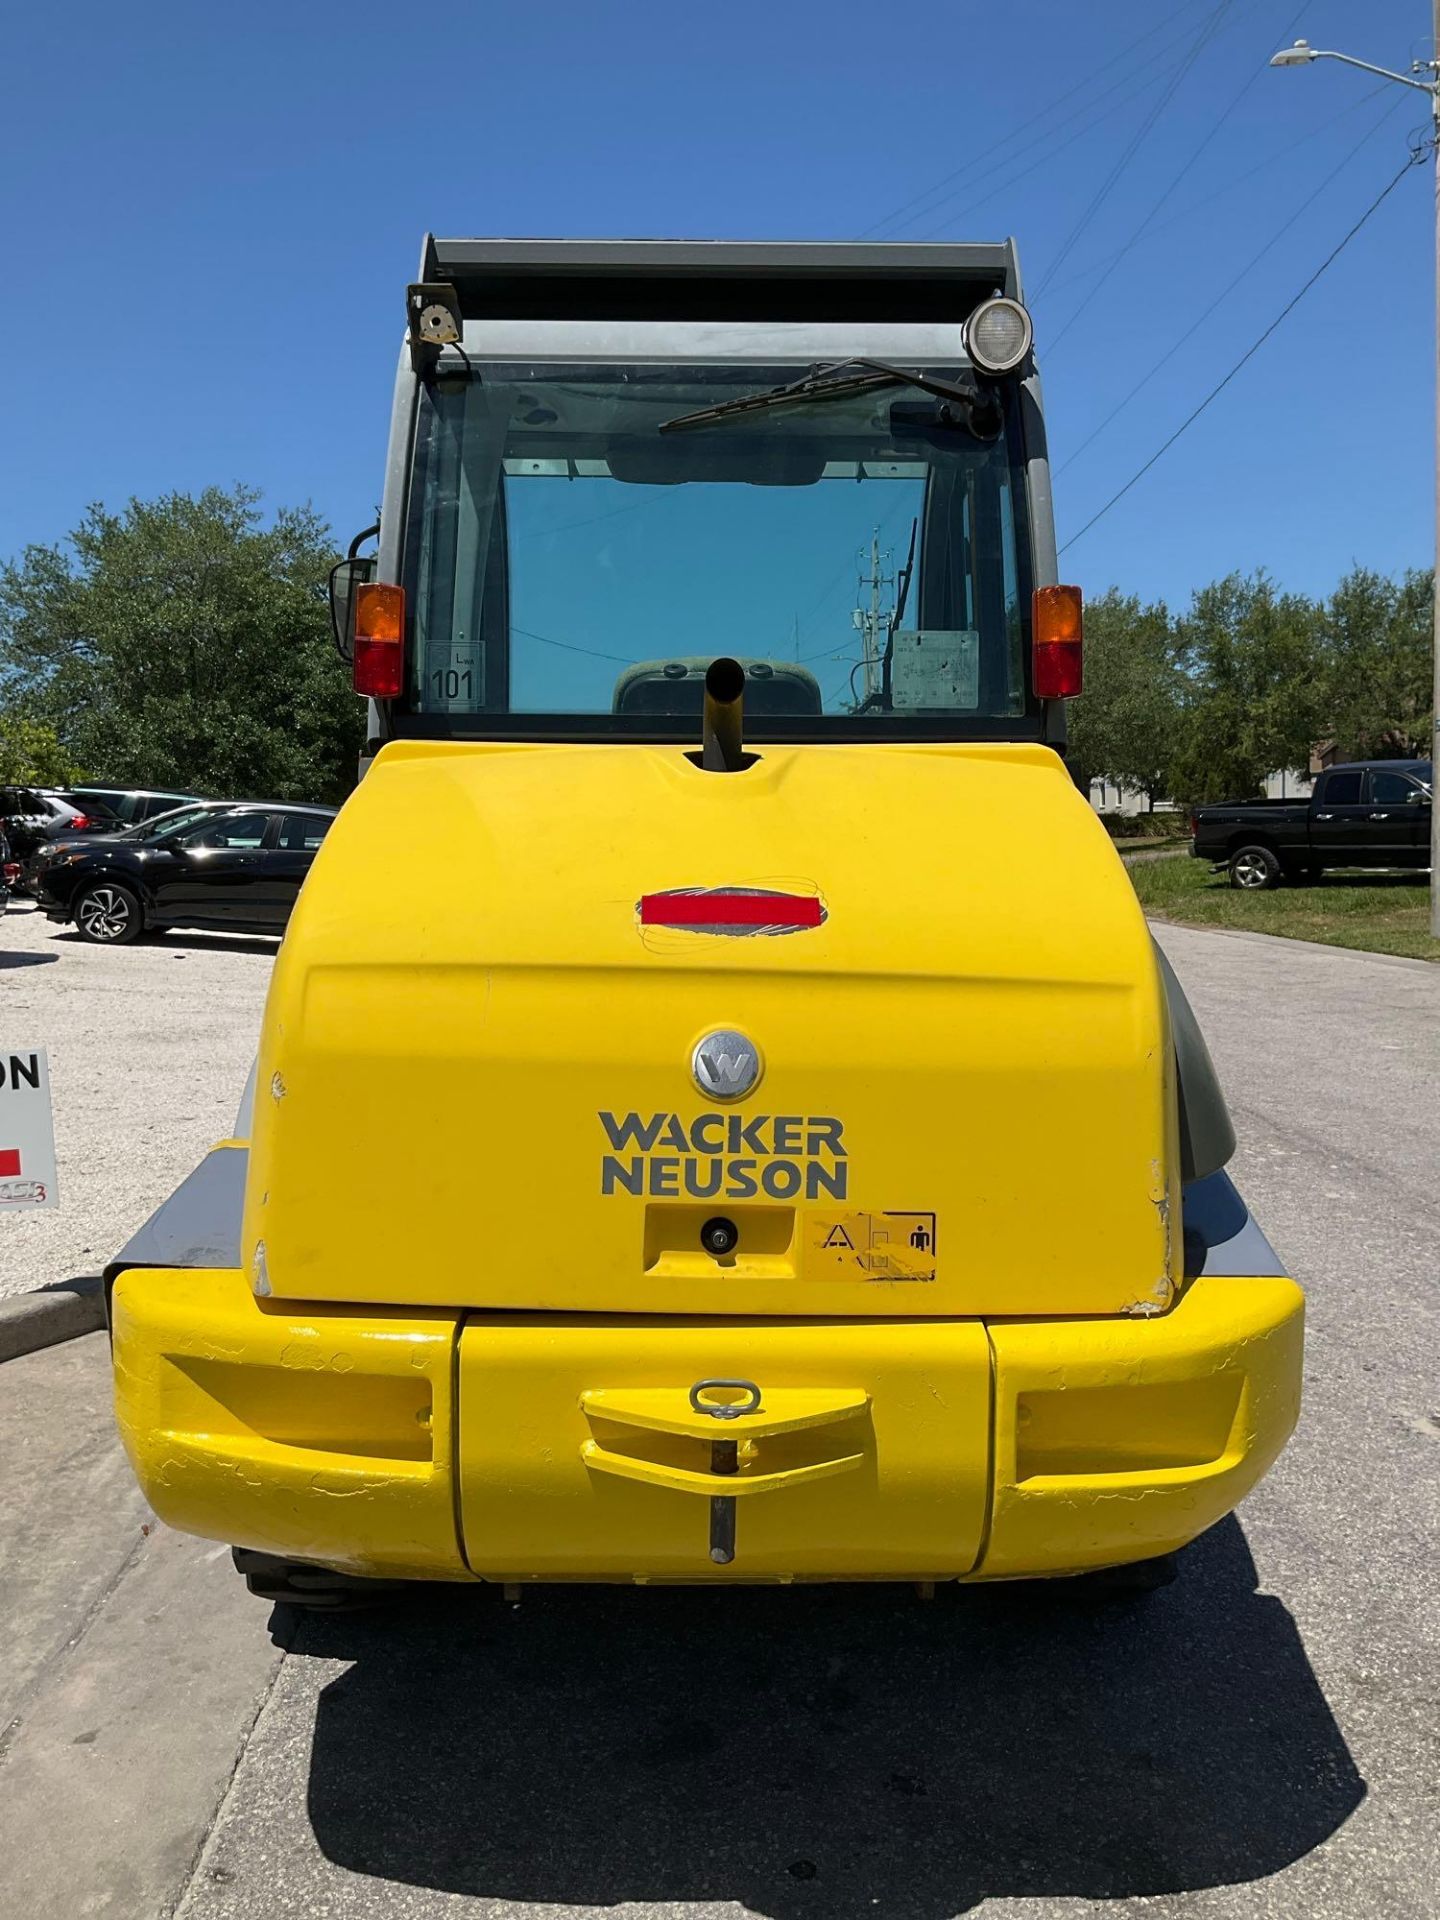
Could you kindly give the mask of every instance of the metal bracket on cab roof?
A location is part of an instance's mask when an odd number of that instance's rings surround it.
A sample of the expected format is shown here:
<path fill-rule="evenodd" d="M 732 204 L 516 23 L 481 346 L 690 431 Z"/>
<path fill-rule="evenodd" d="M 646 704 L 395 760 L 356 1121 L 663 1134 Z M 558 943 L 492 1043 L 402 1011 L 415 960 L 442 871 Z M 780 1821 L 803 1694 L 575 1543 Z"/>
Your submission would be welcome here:
<path fill-rule="evenodd" d="M 418 373 L 435 364 L 442 346 L 461 343 L 463 337 L 463 323 L 458 293 L 454 285 L 444 282 L 416 282 L 407 287 L 407 331 L 412 369 Z"/>

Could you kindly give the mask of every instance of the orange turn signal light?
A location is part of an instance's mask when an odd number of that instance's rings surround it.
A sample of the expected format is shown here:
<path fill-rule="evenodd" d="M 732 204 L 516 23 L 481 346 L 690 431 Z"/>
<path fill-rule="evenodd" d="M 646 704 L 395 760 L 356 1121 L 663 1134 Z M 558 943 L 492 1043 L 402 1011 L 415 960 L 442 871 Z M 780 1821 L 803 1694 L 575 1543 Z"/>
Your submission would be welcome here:
<path fill-rule="evenodd" d="M 1083 690 L 1083 593 L 1077 585 L 1053 585 L 1035 589 L 1032 605 L 1032 676 L 1035 695 L 1043 699 L 1075 697 Z"/>
<path fill-rule="evenodd" d="M 405 669 L 404 650 L 405 598 L 403 587 L 390 583 L 371 582 L 358 585 L 355 598 L 353 680 L 356 693 L 374 699 L 398 698 L 404 690 Z"/>

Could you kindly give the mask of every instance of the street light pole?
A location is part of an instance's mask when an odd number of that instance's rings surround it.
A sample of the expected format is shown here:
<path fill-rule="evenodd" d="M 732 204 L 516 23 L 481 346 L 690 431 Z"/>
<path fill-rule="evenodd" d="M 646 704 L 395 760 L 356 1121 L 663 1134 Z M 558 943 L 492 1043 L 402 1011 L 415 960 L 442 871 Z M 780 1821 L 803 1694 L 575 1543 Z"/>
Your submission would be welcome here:
<path fill-rule="evenodd" d="M 1430 88 L 1434 147 L 1435 193 L 1436 340 L 1435 367 L 1436 391 L 1436 539 L 1434 565 L 1432 623 L 1432 711 L 1431 748 L 1432 777 L 1431 826 L 1430 932 L 1433 938 L 1440 939 L 1440 806 L 1436 806 L 1434 770 L 1440 755 L 1435 751 L 1440 744 L 1440 63 L 1440 0 L 1432 0 L 1432 24 L 1433 32 Z"/>
<path fill-rule="evenodd" d="M 1430 99 L 1434 173 L 1436 292 L 1435 365 L 1436 389 L 1435 445 L 1435 548 L 1432 617 L 1432 730 L 1430 755 L 1433 769 L 1440 743 L 1440 0 L 1432 0 L 1433 57 L 1428 61 L 1412 63 L 1412 74 L 1428 73 L 1428 80 L 1413 78 L 1339 52 L 1313 49 L 1304 39 L 1272 56 L 1271 67 L 1305 66 L 1319 59 L 1332 59 L 1426 93 Z M 1432 936 L 1440 939 L 1440 810 L 1431 799 L 1430 928 Z"/>

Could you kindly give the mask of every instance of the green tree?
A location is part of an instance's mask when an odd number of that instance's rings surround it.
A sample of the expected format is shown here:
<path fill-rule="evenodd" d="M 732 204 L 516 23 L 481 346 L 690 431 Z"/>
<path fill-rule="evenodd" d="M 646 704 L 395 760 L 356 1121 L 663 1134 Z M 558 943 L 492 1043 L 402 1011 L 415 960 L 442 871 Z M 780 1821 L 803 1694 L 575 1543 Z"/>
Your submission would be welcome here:
<path fill-rule="evenodd" d="M 65 785 L 79 777 L 79 770 L 66 753 L 52 726 L 23 713 L 11 710 L 0 714 L 0 784 L 32 786 Z"/>
<path fill-rule="evenodd" d="M 1085 607 L 1085 692 L 1069 704 L 1067 761 L 1083 791 L 1095 777 L 1145 793 L 1150 807 L 1167 792 L 1167 771 L 1174 752 L 1180 717 L 1182 681 L 1176 661 L 1170 617 L 1164 603 L 1145 604 L 1113 587 Z"/>
<path fill-rule="evenodd" d="M 88 777 L 108 783 L 192 788 L 226 795 L 335 801 L 353 786 L 364 718 L 330 638 L 324 579 L 334 556 L 326 527 L 310 509 L 281 509 L 266 525 L 254 490 L 239 487 L 132 502 L 118 515 L 95 505 L 63 546 L 27 548 L 19 562 L 0 568 L 0 685 L 47 719 Z"/>
<path fill-rule="evenodd" d="M 1274 771 L 1305 771 L 1313 745 L 1324 731 L 1327 700 L 1320 627 L 1316 608 L 1303 596 L 1279 592 L 1265 574 L 1245 578 L 1235 573 L 1196 592 L 1189 612 L 1178 621 L 1176 637 L 1183 678 L 1182 715 L 1168 776 L 1175 797 L 1199 803 L 1247 796 L 1262 791 L 1265 778 Z"/>
<path fill-rule="evenodd" d="M 1338 585 L 1319 613 L 1323 645 L 1327 731 L 1343 759 L 1427 756 L 1431 739 L 1433 623 L 1432 574 L 1411 570 L 1399 583 L 1357 566 Z"/>

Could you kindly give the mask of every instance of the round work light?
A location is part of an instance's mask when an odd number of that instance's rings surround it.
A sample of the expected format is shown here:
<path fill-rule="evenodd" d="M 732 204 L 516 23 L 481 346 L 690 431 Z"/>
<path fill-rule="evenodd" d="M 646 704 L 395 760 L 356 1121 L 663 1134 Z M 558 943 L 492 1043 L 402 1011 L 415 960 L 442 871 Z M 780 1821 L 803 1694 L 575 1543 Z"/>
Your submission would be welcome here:
<path fill-rule="evenodd" d="M 1023 362 L 1031 348 L 1033 337 L 1032 323 L 1027 311 L 1019 302 L 1004 296 L 997 296 L 982 303 L 971 315 L 965 326 L 964 341 L 970 361 L 981 371 L 997 375 L 1011 372 Z"/>

